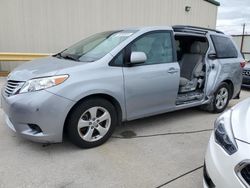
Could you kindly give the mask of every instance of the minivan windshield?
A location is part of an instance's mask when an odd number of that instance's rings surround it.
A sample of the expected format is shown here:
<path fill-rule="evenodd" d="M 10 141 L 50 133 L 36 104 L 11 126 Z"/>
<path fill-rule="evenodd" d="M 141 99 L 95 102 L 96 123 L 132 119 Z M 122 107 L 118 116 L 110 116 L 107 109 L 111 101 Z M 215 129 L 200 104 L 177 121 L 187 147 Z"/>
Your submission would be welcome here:
<path fill-rule="evenodd" d="M 95 61 L 103 57 L 111 51 L 122 42 L 132 35 L 137 31 L 134 30 L 124 30 L 120 31 L 111 31 L 99 33 L 91 36 L 77 43 L 63 51 L 55 56 L 58 57 L 68 59 L 85 62 L 90 62 Z"/>

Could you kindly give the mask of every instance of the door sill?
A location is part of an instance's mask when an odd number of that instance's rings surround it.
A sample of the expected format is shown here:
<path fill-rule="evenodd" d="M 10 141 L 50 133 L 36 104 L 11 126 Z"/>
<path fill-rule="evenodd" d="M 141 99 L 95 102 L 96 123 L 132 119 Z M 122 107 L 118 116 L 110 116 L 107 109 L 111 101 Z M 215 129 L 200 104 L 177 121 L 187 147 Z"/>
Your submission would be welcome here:
<path fill-rule="evenodd" d="M 195 91 L 191 92 L 178 94 L 176 101 L 176 105 L 178 106 L 181 105 L 190 104 L 198 102 L 201 102 L 204 98 L 204 93 L 200 91 Z"/>

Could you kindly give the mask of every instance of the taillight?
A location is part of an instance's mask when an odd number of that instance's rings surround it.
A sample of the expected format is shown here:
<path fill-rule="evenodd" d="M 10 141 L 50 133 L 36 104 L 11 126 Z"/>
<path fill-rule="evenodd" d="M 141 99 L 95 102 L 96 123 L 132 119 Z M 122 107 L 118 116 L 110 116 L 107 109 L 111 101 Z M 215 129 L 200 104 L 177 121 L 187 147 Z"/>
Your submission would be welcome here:
<path fill-rule="evenodd" d="M 246 61 L 242 62 L 240 62 L 240 67 L 243 68 L 245 67 L 246 63 Z"/>

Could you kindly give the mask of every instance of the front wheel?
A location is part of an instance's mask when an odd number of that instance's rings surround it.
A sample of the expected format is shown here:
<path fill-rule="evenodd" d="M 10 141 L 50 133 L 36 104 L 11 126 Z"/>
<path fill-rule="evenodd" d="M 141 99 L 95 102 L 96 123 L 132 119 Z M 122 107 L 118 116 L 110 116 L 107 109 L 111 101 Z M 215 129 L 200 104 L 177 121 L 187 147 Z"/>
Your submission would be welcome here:
<path fill-rule="evenodd" d="M 76 145 L 82 148 L 90 148 L 98 146 L 102 144 L 107 141 L 112 134 L 117 124 L 117 117 L 115 107 L 108 101 L 103 99 L 95 98 L 94 99 L 90 99 L 82 102 L 75 108 L 73 110 L 70 114 L 68 119 L 67 130 L 70 140 Z"/>
<path fill-rule="evenodd" d="M 228 84 L 223 82 L 220 85 L 214 94 L 212 101 L 208 104 L 202 107 L 204 109 L 211 112 L 215 113 L 219 113 L 223 112 L 226 108 L 229 102 L 230 98 L 230 90 Z"/>

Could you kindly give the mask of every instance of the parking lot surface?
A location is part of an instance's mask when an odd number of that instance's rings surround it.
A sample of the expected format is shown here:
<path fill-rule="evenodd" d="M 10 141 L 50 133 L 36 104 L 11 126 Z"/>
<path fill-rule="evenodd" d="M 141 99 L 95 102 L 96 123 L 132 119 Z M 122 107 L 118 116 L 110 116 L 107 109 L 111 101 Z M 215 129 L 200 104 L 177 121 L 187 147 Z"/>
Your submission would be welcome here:
<path fill-rule="evenodd" d="M 96 148 L 85 150 L 76 147 L 66 140 L 60 144 L 44 145 L 32 142 L 18 137 L 7 128 L 4 122 L 4 115 L 2 109 L 0 111 L 0 187 L 64 187 L 129 187 L 156 187 L 160 186 L 164 187 L 177 188 L 182 187 L 189 188 L 202 187 L 202 167 L 207 144 L 213 127 L 213 123 L 218 114 L 212 114 L 200 110 L 196 108 L 192 108 L 138 120 L 126 123 L 117 128 L 113 136 L 108 142 L 101 146 Z M 250 96 L 250 91 L 243 89 L 240 100 L 232 100 L 229 105 L 230 107 L 242 100 Z M 5 79 L 1 78 L 0 83 L 2 87 Z"/>

